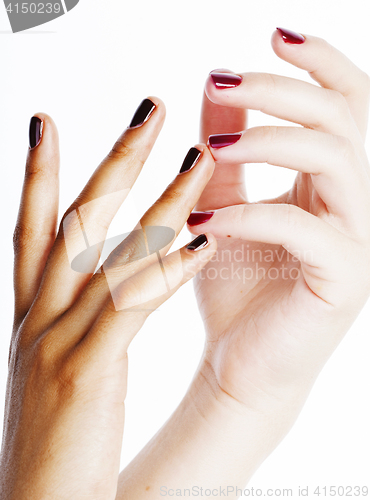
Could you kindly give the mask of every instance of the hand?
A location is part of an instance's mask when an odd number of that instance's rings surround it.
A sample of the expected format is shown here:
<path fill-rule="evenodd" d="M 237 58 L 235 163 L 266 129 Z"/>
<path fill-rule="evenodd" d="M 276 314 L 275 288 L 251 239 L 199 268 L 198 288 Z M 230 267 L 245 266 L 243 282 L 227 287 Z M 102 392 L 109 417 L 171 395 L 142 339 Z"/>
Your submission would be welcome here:
<path fill-rule="evenodd" d="M 77 199 L 66 212 L 57 234 L 58 178 L 59 159 L 57 130 L 50 117 L 41 113 L 31 120 L 30 142 L 23 193 L 15 235 L 15 320 L 10 355 L 3 448 L 1 454 L 0 497 L 10 499 L 114 499 L 116 494 L 124 416 L 124 404 L 127 376 L 127 348 L 149 314 L 203 267 L 216 251 L 216 240 L 209 234 L 187 247 L 166 255 L 213 172 L 214 162 L 207 148 L 201 144 L 190 151 L 180 173 L 155 204 L 146 212 L 137 228 L 113 251 L 98 272 L 94 274 L 110 222 L 134 183 L 157 138 L 165 117 L 164 106 L 158 98 L 143 101 L 132 122 L 94 173 Z M 86 241 L 97 243 L 82 254 L 86 247 Z M 166 230 L 164 240 L 161 228 Z"/>
<path fill-rule="evenodd" d="M 277 30 L 272 37 L 272 46 L 278 56 L 294 65 L 306 70 L 321 87 L 282 76 L 257 73 L 234 74 L 223 69 L 210 75 L 206 83 L 200 136 L 205 143 L 211 134 L 236 134 L 229 137 L 210 137 L 209 145 L 216 162 L 215 173 L 199 200 L 196 210 L 210 213 L 191 215 L 189 228 L 195 234 L 209 230 L 220 240 L 217 255 L 197 277 L 195 285 L 199 306 L 207 329 L 207 344 L 203 362 L 204 372 L 229 398 L 248 408 L 261 409 L 273 416 L 282 436 L 291 425 L 319 372 L 358 314 L 370 293 L 370 170 L 363 144 L 367 125 L 370 84 L 368 76 L 322 39 Z M 299 171 L 291 191 L 275 199 L 256 203 L 247 203 L 242 163 L 262 162 Z M 303 126 L 301 127 L 257 127 L 246 131 L 246 109 L 254 109 Z M 277 412 L 277 405 L 285 410 Z"/>
<path fill-rule="evenodd" d="M 201 140 L 206 143 L 209 135 L 237 133 L 246 128 L 246 108 L 258 109 L 305 127 L 261 127 L 245 131 L 234 145 L 222 148 L 211 147 L 217 139 L 210 140 L 210 149 L 217 163 L 214 173 L 197 205 L 197 210 L 211 213 L 191 214 L 189 229 L 196 234 L 208 229 L 219 238 L 218 252 L 194 280 L 199 305 L 207 331 L 205 353 L 186 396 L 171 417 L 149 443 L 121 474 L 117 499 L 156 500 L 161 495 L 172 495 L 211 490 L 213 497 L 223 497 L 243 488 L 258 467 L 276 446 L 292 425 L 318 373 L 358 313 L 369 295 L 370 197 L 369 168 L 363 145 L 366 130 L 369 94 L 369 78 L 340 53 L 321 39 L 296 35 L 296 40 L 304 43 L 292 44 L 277 31 L 272 38 L 273 48 L 280 57 L 310 72 L 323 88 L 287 78 L 261 74 L 244 74 L 239 78 L 224 70 L 217 78 L 221 84 L 238 85 L 233 88 L 217 88 L 211 75 L 207 81 L 201 124 Z M 293 189 L 276 199 L 254 204 L 247 204 L 242 162 L 265 162 L 299 171 Z"/>

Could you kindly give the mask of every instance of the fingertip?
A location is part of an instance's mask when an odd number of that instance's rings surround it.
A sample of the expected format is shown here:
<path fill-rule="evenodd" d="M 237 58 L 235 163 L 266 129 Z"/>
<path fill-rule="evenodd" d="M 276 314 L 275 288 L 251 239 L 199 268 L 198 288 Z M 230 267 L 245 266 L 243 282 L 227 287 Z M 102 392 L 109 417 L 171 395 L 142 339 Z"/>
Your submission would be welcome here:
<path fill-rule="evenodd" d="M 279 49 L 284 47 L 284 42 L 277 28 L 272 32 L 271 39 L 271 44 L 274 51 L 276 54 Z"/>
<path fill-rule="evenodd" d="M 205 94 L 209 100 L 210 101 L 215 104 L 217 104 L 217 89 L 216 89 L 212 79 L 212 74 L 210 73 L 207 78 L 206 82 L 205 83 L 205 89 L 204 87 Z"/>
<path fill-rule="evenodd" d="M 154 137 L 158 135 L 164 123 L 166 115 L 166 109 L 162 100 L 155 96 L 148 96 L 142 100 L 134 112 L 131 120 L 119 140 L 119 142 L 122 142 L 123 136 L 134 138 L 135 137 L 141 137 L 143 133 L 146 134 L 154 134 Z"/>
<path fill-rule="evenodd" d="M 204 234 L 206 235 L 208 242 L 210 248 L 216 250 L 217 248 L 217 240 L 213 234 L 209 232 L 205 232 Z"/>
<path fill-rule="evenodd" d="M 48 114 L 41 112 L 37 112 L 31 118 L 29 128 L 29 145 L 26 166 L 26 174 L 33 174 L 39 172 L 46 174 L 58 175 L 59 171 L 59 136 L 57 128 L 53 119 Z"/>
<path fill-rule="evenodd" d="M 190 148 L 186 155 L 179 172 L 178 175 L 182 177 L 185 173 L 186 176 L 191 175 L 195 175 L 199 180 L 199 175 L 203 176 L 204 174 L 207 177 L 206 182 L 211 178 L 215 167 L 215 163 L 211 154 L 210 153 L 208 147 L 204 144 L 200 143 Z M 192 174 L 196 170 L 197 173 Z M 198 172 L 200 167 L 201 172 Z"/>
<path fill-rule="evenodd" d="M 305 38 L 302 34 L 289 29 L 278 27 L 277 26 L 276 31 L 277 33 L 284 43 L 284 44 L 291 45 L 299 45 L 303 44 L 306 40 Z"/>
<path fill-rule="evenodd" d="M 200 143 L 193 146 L 200 151 L 201 151 L 202 155 L 201 159 L 206 162 L 212 166 L 212 173 L 215 165 L 215 161 L 207 144 L 201 143 Z"/>
<path fill-rule="evenodd" d="M 147 99 L 151 100 L 155 105 L 156 106 L 155 111 L 158 117 L 164 120 L 166 116 L 166 107 L 164 102 L 159 98 L 155 96 L 148 96 Z"/>
<path fill-rule="evenodd" d="M 217 68 L 210 71 L 208 76 L 211 76 L 213 72 L 214 73 L 222 73 L 231 74 L 235 73 L 231 70 L 226 68 Z"/>
<path fill-rule="evenodd" d="M 277 27 L 272 34 L 271 39 L 271 44 L 274 51 L 281 58 L 285 59 L 284 55 L 291 53 L 292 54 L 297 53 L 297 49 L 299 50 L 303 46 L 307 47 L 307 36 L 302 34 L 285 28 Z"/>
<path fill-rule="evenodd" d="M 49 132 L 54 131 L 57 133 L 57 128 L 55 123 L 51 116 L 47 114 L 42 112 L 38 112 L 33 115 L 34 117 L 38 117 L 43 122 L 44 126 L 51 130 L 47 131 Z"/>
<path fill-rule="evenodd" d="M 194 252 L 198 252 L 207 250 L 207 254 L 214 254 L 217 249 L 217 241 L 213 234 L 209 232 L 202 232 L 190 241 L 184 248 L 189 254 L 193 254 Z M 211 258 L 211 256 L 208 257 Z"/>
<path fill-rule="evenodd" d="M 59 140 L 58 132 L 55 123 L 51 117 L 47 114 L 42 112 L 37 112 L 32 116 L 30 120 L 29 133 L 29 150 L 32 151 L 39 148 L 43 143 L 45 147 L 51 142 L 55 142 Z"/>
<path fill-rule="evenodd" d="M 231 107 L 235 106 L 238 93 L 238 88 L 242 88 L 243 78 L 244 74 L 238 74 L 234 72 L 211 72 L 208 77 L 205 84 L 205 94 L 211 102 L 226 107 Z"/>

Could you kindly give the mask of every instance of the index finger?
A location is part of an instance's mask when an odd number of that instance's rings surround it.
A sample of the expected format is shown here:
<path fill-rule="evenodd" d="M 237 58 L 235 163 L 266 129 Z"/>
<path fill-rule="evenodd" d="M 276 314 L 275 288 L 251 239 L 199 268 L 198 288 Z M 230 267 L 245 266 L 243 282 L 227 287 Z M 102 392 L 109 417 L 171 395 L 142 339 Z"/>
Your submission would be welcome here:
<path fill-rule="evenodd" d="M 353 117 L 363 138 L 365 138 L 368 120 L 368 112 L 370 93 L 370 77 L 359 68 L 341 52 L 323 39 L 309 35 L 303 35 L 278 27 L 271 38 L 272 47 L 278 57 L 301 69 L 306 70 L 309 74 L 321 87 L 337 91 L 345 97 Z"/>

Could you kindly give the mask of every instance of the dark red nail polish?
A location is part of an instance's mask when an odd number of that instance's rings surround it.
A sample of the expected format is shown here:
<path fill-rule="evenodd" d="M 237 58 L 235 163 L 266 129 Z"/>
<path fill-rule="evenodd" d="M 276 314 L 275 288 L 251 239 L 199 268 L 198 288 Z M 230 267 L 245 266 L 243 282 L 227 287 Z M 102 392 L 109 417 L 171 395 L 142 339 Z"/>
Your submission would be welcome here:
<path fill-rule="evenodd" d="M 277 27 L 276 29 L 277 29 L 285 43 L 296 44 L 301 44 L 305 42 L 305 38 L 300 34 L 290 30 Z"/>
<path fill-rule="evenodd" d="M 213 73 L 210 73 L 211 78 L 214 84 L 217 89 L 221 89 L 234 88 L 240 85 L 242 81 L 242 77 L 238 75 L 226 73 L 211 72 Z"/>
<path fill-rule="evenodd" d="M 204 223 L 210 220 L 214 214 L 214 212 L 192 212 L 189 217 L 187 221 L 188 225 L 191 226 L 196 226 Z"/>
<path fill-rule="evenodd" d="M 142 125 L 143 125 L 143 123 L 147 121 L 153 112 L 156 106 L 155 105 L 150 99 L 144 99 L 139 106 L 136 111 L 129 126 L 129 128 L 138 127 Z"/>
<path fill-rule="evenodd" d="M 207 246 L 208 242 L 208 240 L 205 234 L 200 234 L 202 235 L 197 236 L 193 241 L 188 244 L 186 248 L 190 250 L 194 251 L 202 249 Z"/>
<path fill-rule="evenodd" d="M 187 172 L 189 170 L 195 166 L 198 162 L 201 156 L 202 152 L 200 151 L 196 148 L 192 147 L 188 152 L 184 160 L 180 170 L 179 173 Z"/>
<path fill-rule="evenodd" d="M 209 144 L 212 148 L 217 149 L 229 146 L 234 144 L 241 138 L 242 134 L 240 133 L 235 133 L 231 134 L 218 134 L 210 135 L 208 140 Z"/>
<path fill-rule="evenodd" d="M 39 145 L 41 141 L 42 137 L 43 121 L 39 118 L 35 116 L 31 118 L 29 130 L 29 145 L 30 149 L 32 149 Z"/>

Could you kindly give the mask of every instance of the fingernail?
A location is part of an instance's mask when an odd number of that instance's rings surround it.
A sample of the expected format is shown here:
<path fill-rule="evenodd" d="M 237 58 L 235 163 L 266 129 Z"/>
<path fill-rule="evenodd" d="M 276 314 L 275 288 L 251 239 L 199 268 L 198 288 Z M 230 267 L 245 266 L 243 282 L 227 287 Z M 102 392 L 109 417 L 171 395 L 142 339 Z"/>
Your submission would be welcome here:
<path fill-rule="evenodd" d="M 218 134 L 210 135 L 208 141 L 209 144 L 212 148 L 217 149 L 229 146 L 234 144 L 241 138 L 242 134 L 240 133 L 235 133 L 231 134 Z"/>
<path fill-rule="evenodd" d="M 184 160 L 180 170 L 179 173 L 187 172 L 188 171 L 194 167 L 198 162 L 201 156 L 202 152 L 197 149 L 198 148 L 192 147 L 188 152 Z"/>
<path fill-rule="evenodd" d="M 193 241 L 188 244 L 186 248 L 190 250 L 195 251 L 202 249 L 207 246 L 208 242 L 208 240 L 205 234 L 200 234 L 202 235 L 197 236 Z"/>
<path fill-rule="evenodd" d="M 189 217 L 186 223 L 190 226 L 196 226 L 204 223 L 210 220 L 214 214 L 214 212 L 209 211 L 207 212 L 192 212 Z"/>
<path fill-rule="evenodd" d="M 296 44 L 301 44 L 305 42 L 305 38 L 300 34 L 290 30 L 278 27 L 275 29 L 277 29 L 285 43 Z"/>
<path fill-rule="evenodd" d="M 153 112 L 156 106 L 150 99 L 144 99 L 139 106 L 136 111 L 133 117 L 129 126 L 129 128 L 139 127 L 140 126 L 144 124 L 149 118 Z"/>
<path fill-rule="evenodd" d="M 234 88 L 238 86 L 242 83 L 242 79 L 243 78 L 238 75 L 234 74 L 226 73 L 211 72 L 210 75 L 212 80 L 214 84 L 217 89 L 221 89 Z"/>
<path fill-rule="evenodd" d="M 29 130 L 29 145 L 30 149 L 33 149 L 39 145 L 41 141 L 42 137 L 43 123 L 41 119 L 35 116 L 31 118 Z"/>

